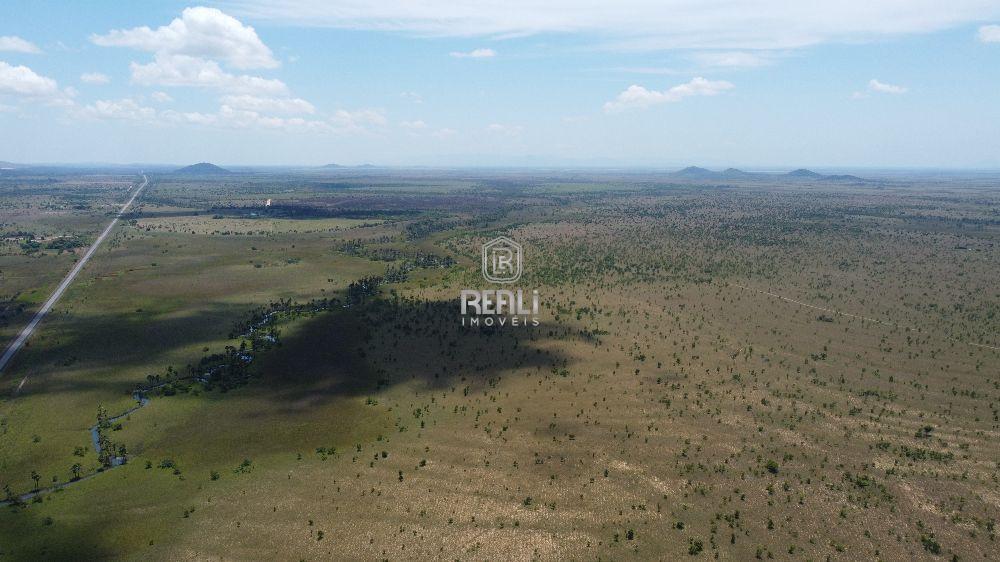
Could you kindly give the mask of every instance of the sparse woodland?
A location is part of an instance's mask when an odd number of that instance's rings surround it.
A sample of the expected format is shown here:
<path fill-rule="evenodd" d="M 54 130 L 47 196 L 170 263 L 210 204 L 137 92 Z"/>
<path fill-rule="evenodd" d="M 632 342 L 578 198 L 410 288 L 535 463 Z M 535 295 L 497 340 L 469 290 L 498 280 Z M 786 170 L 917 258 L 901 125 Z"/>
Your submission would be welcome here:
<path fill-rule="evenodd" d="M 996 558 L 1000 494 L 1000 193 L 991 182 L 910 178 L 865 184 L 668 182 L 654 175 L 545 177 L 413 174 L 396 178 L 275 177 L 209 181 L 160 177 L 16 365 L 29 382 L 16 398 L 11 378 L 0 379 L 0 481 L 11 500 L 0 512 L 0 552 L 14 559 L 66 556 L 323 559 L 619 559 L 984 560 Z M 23 245 L 55 234 L 86 240 L 100 220 L 69 203 L 95 208 L 114 192 L 70 189 L 28 193 L 24 187 L 0 194 L 5 240 L 0 265 L 0 329 L 10 338 L 78 247 L 73 243 Z M 479 271 L 479 245 L 501 233 L 525 246 L 525 273 L 517 285 L 541 293 L 541 326 L 470 329 L 459 324 L 459 290 L 489 286 Z M 18 495 L 74 480 L 80 483 L 22 501 Z M 89 440 L 95 410 L 103 450 L 100 457 Z M 136 391 L 150 402 L 113 423 L 108 419 L 135 406 Z M 42 413 L 57 407 L 66 414 L 58 421 Z M 41 210 L 61 208 L 62 224 Z M 266 197 L 282 202 L 270 210 L 260 207 Z"/>

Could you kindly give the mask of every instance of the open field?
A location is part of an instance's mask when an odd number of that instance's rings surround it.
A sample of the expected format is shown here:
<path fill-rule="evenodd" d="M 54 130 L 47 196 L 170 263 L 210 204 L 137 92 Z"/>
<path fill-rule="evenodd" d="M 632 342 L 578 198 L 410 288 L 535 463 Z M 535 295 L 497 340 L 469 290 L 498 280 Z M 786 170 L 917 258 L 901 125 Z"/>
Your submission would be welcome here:
<path fill-rule="evenodd" d="M 99 233 L 117 210 L 129 188 L 142 178 L 95 174 L 94 175 L 53 177 L 46 175 L 2 179 L 3 191 L 0 197 L 0 263 L 0 340 L 4 345 L 16 335 L 14 316 L 30 317 L 70 268 L 76 257 Z"/>
<path fill-rule="evenodd" d="M 0 508 L 0 559 L 515 559 L 941 559 L 995 559 L 1000 482 L 1000 178 L 895 176 L 865 183 L 800 180 L 685 180 L 655 172 L 337 172 L 245 174 L 206 179 L 154 174 L 135 211 L 124 219 L 0 379 L 0 482 L 13 498 L 37 488 L 71 484 Z M 137 177 L 64 175 L 0 177 L 2 338 L 15 334 L 99 231 Z M 540 291 L 540 325 L 483 329 L 462 326 L 458 298 L 464 288 L 490 288 L 480 272 L 480 244 L 502 233 L 525 246 L 524 275 L 515 286 Z M 94 449 L 90 429 L 94 424 L 127 462 L 119 467 Z M 113 416 L 136 405 L 137 388 L 150 401 L 121 420 L 100 424 L 99 408 Z"/>

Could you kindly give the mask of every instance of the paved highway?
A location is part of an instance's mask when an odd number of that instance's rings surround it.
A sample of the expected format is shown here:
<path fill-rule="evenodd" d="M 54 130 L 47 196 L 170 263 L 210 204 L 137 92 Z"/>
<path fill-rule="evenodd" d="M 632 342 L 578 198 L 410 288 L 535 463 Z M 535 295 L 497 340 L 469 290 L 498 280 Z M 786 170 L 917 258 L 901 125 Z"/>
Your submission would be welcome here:
<path fill-rule="evenodd" d="M 78 274 L 90 259 L 121 218 L 128 210 L 139 195 L 148 184 L 148 178 L 143 174 L 143 182 L 135 191 L 130 198 L 121 208 L 114 218 L 97 238 L 84 255 L 74 266 L 40 309 L 36 313 L 26 327 L 21 331 L 16 339 L 9 345 L 0 359 L 0 374 L 2 374 L 7 365 L 30 337 L 40 322 L 60 298 Z M 28 378 L 26 376 L 19 384 L 16 392 L 22 388 Z"/>

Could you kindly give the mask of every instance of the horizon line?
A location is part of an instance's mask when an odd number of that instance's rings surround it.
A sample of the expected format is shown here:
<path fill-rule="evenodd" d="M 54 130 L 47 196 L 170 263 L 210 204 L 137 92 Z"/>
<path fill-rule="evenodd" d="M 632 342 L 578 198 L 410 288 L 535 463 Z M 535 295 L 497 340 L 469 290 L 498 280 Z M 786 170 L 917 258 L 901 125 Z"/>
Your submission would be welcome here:
<path fill-rule="evenodd" d="M 12 164 L 23 168 L 0 168 L 5 171 L 45 167 L 62 168 L 98 168 L 102 167 L 131 168 L 147 167 L 180 169 L 197 164 L 210 164 L 224 168 L 255 169 L 266 169 L 270 168 L 346 170 L 369 169 L 396 170 L 577 170 L 604 171 L 669 171 L 674 172 L 690 168 L 700 168 L 714 172 L 722 172 L 729 170 L 758 173 L 780 173 L 804 169 L 811 170 L 845 171 L 942 172 L 1000 172 L 1000 165 L 988 166 L 925 166 L 903 165 L 836 165 L 818 164 L 796 165 L 767 165 L 629 164 L 482 164 L 379 164 L 371 163 L 349 164 L 327 163 L 321 164 L 269 163 L 260 164 L 200 162 L 185 164 L 166 162 L 117 162 L 81 161 L 19 162 L 0 160 L 5 164 Z"/>

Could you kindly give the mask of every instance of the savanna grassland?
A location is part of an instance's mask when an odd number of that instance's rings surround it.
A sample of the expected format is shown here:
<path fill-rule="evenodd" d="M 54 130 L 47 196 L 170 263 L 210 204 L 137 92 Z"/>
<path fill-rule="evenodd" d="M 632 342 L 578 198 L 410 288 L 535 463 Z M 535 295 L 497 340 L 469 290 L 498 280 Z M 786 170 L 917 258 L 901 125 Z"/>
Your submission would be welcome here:
<path fill-rule="evenodd" d="M 255 172 L 201 177 L 151 174 L 149 187 L 0 379 L 0 481 L 9 500 L 0 510 L 0 559 L 608 559 L 995 560 L 1000 491 L 1000 185 L 990 176 L 894 176 L 867 182 L 770 178 L 698 181 L 657 173 L 392 171 Z M 138 175 L 24 174 L 0 177 L 2 338 L 9 340 L 101 229 Z M 541 294 L 540 326 L 462 327 L 458 297 L 464 288 L 491 288 L 480 273 L 480 245 L 501 234 L 524 245 L 524 275 L 515 286 Z"/>

